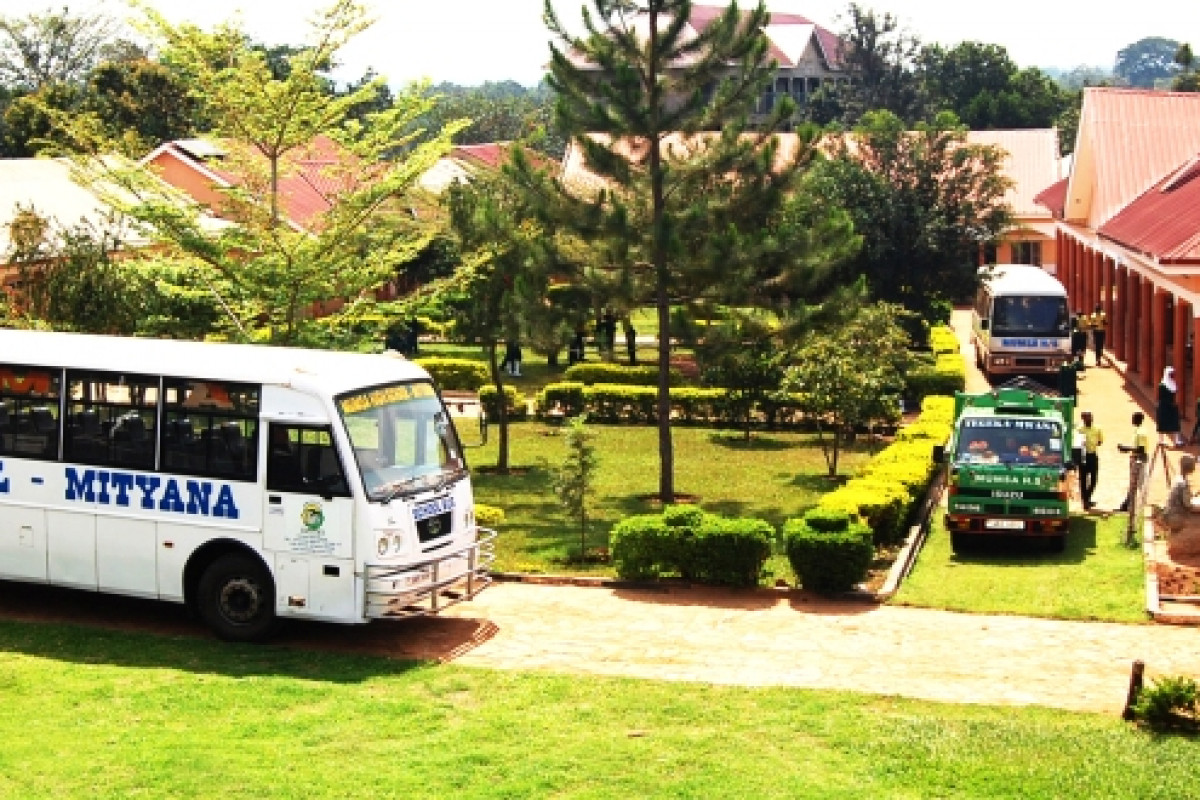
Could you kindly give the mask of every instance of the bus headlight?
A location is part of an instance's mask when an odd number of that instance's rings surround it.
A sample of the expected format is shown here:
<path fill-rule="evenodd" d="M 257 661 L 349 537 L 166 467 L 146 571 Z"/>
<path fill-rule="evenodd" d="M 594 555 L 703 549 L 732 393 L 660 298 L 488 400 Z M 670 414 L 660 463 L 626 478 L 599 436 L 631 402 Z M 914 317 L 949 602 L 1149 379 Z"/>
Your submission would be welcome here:
<path fill-rule="evenodd" d="M 387 554 L 389 545 L 389 539 L 385 535 L 379 538 L 377 545 L 377 552 L 379 556 L 384 556 Z"/>

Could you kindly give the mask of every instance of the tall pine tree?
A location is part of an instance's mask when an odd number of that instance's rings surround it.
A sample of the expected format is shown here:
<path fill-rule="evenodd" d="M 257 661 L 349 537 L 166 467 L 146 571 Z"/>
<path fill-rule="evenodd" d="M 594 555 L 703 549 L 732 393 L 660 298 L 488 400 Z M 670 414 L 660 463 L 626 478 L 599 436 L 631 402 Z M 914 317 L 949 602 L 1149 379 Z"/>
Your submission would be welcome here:
<path fill-rule="evenodd" d="M 688 0 L 592 0 L 593 12 L 584 12 L 585 36 L 568 31 L 547 1 L 544 16 L 554 38 L 549 83 L 557 93 L 556 121 L 582 153 L 588 169 L 601 178 L 605 188 L 582 199 L 565 185 L 558 221 L 591 238 L 602 254 L 602 268 L 623 274 L 636 299 L 656 308 L 658 322 L 660 499 L 671 503 L 675 494 L 669 387 L 671 306 L 705 302 L 765 303 L 769 299 L 804 299 L 854 239 L 847 218 L 803 198 L 801 179 L 814 154 L 814 130 L 779 138 L 776 134 L 788 127 L 795 106 L 786 98 L 750 130 L 747 119 L 774 72 L 763 30 L 770 16 L 762 5 L 747 13 L 732 4 L 712 20 L 694 19 Z"/>

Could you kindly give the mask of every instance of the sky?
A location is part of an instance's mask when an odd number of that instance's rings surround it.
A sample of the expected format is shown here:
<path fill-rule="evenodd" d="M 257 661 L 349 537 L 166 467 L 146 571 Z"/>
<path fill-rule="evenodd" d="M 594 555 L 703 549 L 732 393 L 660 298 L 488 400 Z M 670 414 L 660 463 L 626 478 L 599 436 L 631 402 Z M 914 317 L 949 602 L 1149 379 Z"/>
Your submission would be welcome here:
<path fill-rule="evenodd" d="M 952 46 L 965 40 L 1003 45 L 1017 66 L 1068 69 L 1082 65 L 1111 68 L 1120 49 L 1145 37 L 1159 36 L 1189 43 L 1200 53 L 1200 2 L 1196 0 L 1156 0 L 1143 4 L 1096 3 L 1092 0 L 1008 0 L 996 3 L 965 0 L 857 0 L 861 7 L 891 14 L 924 43 Z M 529 87 L 539 82 L 548 59 L 548 34 L 541 18 L 542 0 L 363 0 L 378 21 L 349 44 L 342 54 L 345 66 L 338 77 L 357 78 L 370 66 L 396 86 L 421 78 L 472 86 L 488 81 L 514 80 Z M 303 43 L 312 14 L 332 3 L 327 0 L 145 0 L 172 22 L 191 22 L 206 28 L 238 16 L 252 38 L 270 44 Z M 769 10 L 798 13 L 837 33 L 851 0 L 776 0 L 767 3 Z M 564 24 L 577 25 L 586 0 L 553 0 Z M 96 7 L 116 16 L 128 15 L 120 0 L 93 0 L 69 5 L 74 12 Z M 0 15 L 21 16 L 35 4 L 27 0 L 0 0 Z M 61 8 L 63 2 L 35 2 L 43 8 Z M 710 5 L 724 5 L 723 0 L 708 0 Z"/>

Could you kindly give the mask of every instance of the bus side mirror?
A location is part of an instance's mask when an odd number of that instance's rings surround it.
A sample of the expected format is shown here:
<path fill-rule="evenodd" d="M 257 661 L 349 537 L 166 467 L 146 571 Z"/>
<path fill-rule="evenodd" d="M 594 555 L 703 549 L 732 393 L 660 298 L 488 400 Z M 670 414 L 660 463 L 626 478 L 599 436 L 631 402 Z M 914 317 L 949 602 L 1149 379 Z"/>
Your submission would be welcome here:
<path fill-rule="evenodd" d="M 990 320 L 987 318 L 981 318 L 980 323 L 980 329 L 983 331 L 988 331 L 990 326 Z"/>
<path fill-rule="evenodd" d="M 945 462 L 945 445 L 941 444 L 933 446 L 933 459 L 934 463 L 941 464 Z"/>

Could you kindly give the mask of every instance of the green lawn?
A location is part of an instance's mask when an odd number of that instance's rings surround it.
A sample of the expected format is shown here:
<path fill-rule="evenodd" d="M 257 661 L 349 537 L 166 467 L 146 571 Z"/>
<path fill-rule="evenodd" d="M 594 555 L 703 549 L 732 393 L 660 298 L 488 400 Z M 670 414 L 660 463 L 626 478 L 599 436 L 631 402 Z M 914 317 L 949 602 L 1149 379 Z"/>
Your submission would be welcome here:
<path fill-rule="evenodd" d="M 1125 546 L 1126 516 L 1074 516 L 1064 553 L 1042 553 L 1030 547 L 955 555 L 939 515 L 911 575 L 903 581 L 894 603 L 980 613 L 998 613 L 1064 619 L 1146 622 L 1144 565 L 1141 550 Z"/>
<path fill-rule="evenodd" d="M 724 515 L 761 517 L 778 529 L 787 518 L 801 515 L 836 485 L 826 477 L 827 468 L 814 434 L 784 433 L 755 433 L 748 443 L 739 432 L 683 427 L 673 430 L 676 492 L 691 495 L 703 509 Z M 608 564 L 584 565 L 571 563 L 579 553 L 579 524 L 568 518 L 552 492 L 553 474 L 567 453 L 561 430 L 535 422 L 511 425 L 510 461 L 515 474 L 501 475 L 487 471 L 496 464 L 496 430 L 486 448 L 469 452 L 478 501 L 503 508 L 507 516 L 498 545 L 498 570 L 508 571 L 612 574 Z M 600 462 L 587 544 L 590 549 L 607 547 L 607 534 L 616 522 L 631 514 L 657 512 L 660 506 L 649 498 L 657 493 L 659 470 L 657 429 L 648 427 L 591 425 Z M 864 443 L 843 452 L 838 471 L 845 476 L 859 470 L 873 454 Z M 772 559 L 768 581 L 792 575 L 783 557 Z"/>
<path fill-rule="evenodd" d="M 641 798 L 645 797 L 746 798 L 1194 798 L 1198 744 L 1190 738 L 1148 735 L 1114 717 L 1032 708 L 946 705 L 844 692 L 751 688 L 496 671 L 398 661 L 47 624 L 0 622 L 0 741 L 0 797 L 174 798 L 265 797 Z"/>

